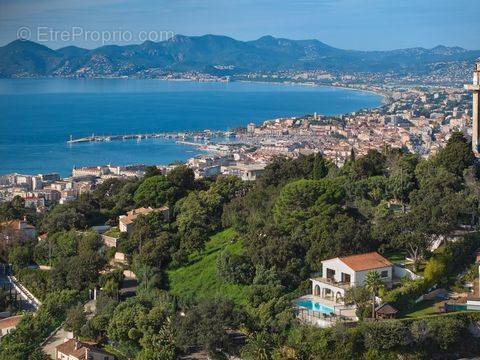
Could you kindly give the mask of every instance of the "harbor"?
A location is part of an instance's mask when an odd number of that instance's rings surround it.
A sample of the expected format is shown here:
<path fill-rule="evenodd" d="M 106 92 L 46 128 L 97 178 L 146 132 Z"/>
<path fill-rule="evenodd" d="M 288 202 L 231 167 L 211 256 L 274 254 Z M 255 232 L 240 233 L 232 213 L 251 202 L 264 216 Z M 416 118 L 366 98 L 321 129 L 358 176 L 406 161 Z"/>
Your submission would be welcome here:
<path fill-rule="evenodd" d="M 67 143 L 71 145 L 76 144 L 95 142 L 105 142 L 116 141 L 131 140 L 154 139 L 158 138 L 161 139 L 170 139 L 179 140 L 192 139 L 202 141 L 207 141 L 212 138 L 228 138 L 235 137 L 235 133 L 230 131 L 212 131 L 208 130 L 189 132 L 170 132 L 148 133 L 137 134 L 115 135 L 97 135 L 93 134 L 89 137 L 75 138 L 71 136 Z"/>

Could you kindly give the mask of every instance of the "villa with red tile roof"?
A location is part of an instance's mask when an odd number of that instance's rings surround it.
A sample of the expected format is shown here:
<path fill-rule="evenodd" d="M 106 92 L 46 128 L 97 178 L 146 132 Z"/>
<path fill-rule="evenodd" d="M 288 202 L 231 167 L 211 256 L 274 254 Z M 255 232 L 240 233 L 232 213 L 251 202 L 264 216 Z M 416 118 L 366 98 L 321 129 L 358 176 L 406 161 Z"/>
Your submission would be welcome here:
<path fill-rule="evenodd" d="M 81 342 L 75 339 L 70 339 L 65 342 L 61 344 L 56 347 L 56 354 L 55 359 L 58 360 L 115 360 L 114 356 L 98 348 L 93 345 L 87 343 Z"/>
<path fill-rule="evenodd" d="M 17 241 L 21 241 L 23 242 L 28 241 L 35 240 L 36 236 L 36 228 L 25 220 L 13 220 L 6 222 L 0 223 L 0 239 L 7 243 Z"/>
<path fill-rule="evenodd" d="M 329 327 L 334 325 L 337 319 L 341 319 L 348 322 L 353 322 L 358 320 L 355 305 L 345 303 L 344 299 L 346 291 L 350 288 L 356 286 L 364 286 L 366 275 L 371 271 L 377 272 L 387 287 L 392 286 L 395 281 L 404 276 L 411 277 L 404 268 L 398 268 L 385 258 L 376 252 L 367 253 L 343 257 L 338 257 L 322 261 L 322 272 L 320 276 L 311 278 L 312 290 L 311 294 L 300 297 L 295 302 L 297 306 L 297 317 L 307 323 L 321 327 Z"/>
<path fill-rule="evenodd" d="M 370 271 L 376 271 L 387 285 L 391 285 L 393 277 L 393 264 L 375 251 L 370 253 L 334 258 L 322 261 L 322 277 L 311 278 L 312 286 L 312 294 L 316 297 L 327 299 L 336 303 L 342 303 L 347 288 L 354 286 L 363 286 L 366 274 Z"/>
<path fill-rule="evenodd" d="M 0 320 L 0 338 L 6 335 L 16 328 L 17 324 L 19 323 L 23 316 L 19 315 L 17 316 L 12 316 L 7 318 L 1 319 Z"/>

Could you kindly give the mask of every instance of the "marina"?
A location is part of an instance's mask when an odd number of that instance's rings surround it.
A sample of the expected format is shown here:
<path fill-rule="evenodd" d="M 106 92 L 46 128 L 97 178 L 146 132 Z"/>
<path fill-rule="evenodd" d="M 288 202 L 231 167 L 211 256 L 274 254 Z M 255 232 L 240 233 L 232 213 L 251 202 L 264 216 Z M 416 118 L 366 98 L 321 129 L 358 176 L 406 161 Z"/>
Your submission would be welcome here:
<path fill-rule="evenodd" d="M 105 142 L 116 141 L 131 140 L 154 139 L 170 139 L 179 140 L 191 139 L 203 141 L 207 141 L 211 138 L 228 138 L 235 137 L 235 133 L 228 131 L 216 131 L 205 130 L 198 132 L 168 132 L 152 133 L 138 134 L 116 135 L 97 135 L 93 134 L 88 137 L 76 138 L 75 140 L 71 135 L 66 144 L 75 144 L 95 142 Z M 190 145 L 198 145 L 200 144 L 182 141 L 183 144 Z"/>

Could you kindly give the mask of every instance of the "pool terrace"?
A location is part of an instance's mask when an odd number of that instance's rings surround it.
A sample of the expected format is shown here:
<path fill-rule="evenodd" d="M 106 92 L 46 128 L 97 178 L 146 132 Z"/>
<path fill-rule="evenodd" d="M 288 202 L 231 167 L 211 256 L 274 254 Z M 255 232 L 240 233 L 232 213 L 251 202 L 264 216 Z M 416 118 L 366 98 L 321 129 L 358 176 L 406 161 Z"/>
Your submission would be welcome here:
<path fill-rule="evenodd" d="M 297 313 L 297 318 L 306 323 L 322 327 L 329 327 L 340 321 L 343 322 L 353 322 L 358 320 L 355 313 L 355 309 L 353 307 L 338 303 L 334 301 L 317 296 L 311 295 L 306 295 L 295 300 L 296 311 Z"/>

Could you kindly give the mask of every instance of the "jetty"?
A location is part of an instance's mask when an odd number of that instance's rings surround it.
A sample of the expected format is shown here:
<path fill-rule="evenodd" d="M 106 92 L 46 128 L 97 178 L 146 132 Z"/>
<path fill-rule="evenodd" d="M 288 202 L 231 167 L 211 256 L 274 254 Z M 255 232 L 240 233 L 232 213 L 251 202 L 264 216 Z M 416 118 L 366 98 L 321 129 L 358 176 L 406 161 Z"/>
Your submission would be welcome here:
<path fill-rule="evenodd" d="M 185 139 L 191 139 L 203 141 L 207 141 L 212 138 L 220 138 L 225 137 L 229 138 L 235 136 L 235 134 L 229 131 L 217 131 L 204 130 L 200 131 L 176 132 L 143 133 L 139 134 L 113 135 L 98 135 L 92 134 L 91 136 L 75 139 L 71 136 L 67 143 L 72 145 L 75 144 L 98 142 L 105 142 L 116 141 L 131 140 L 154 139 L 169 139 L 185 141 Z"/>

